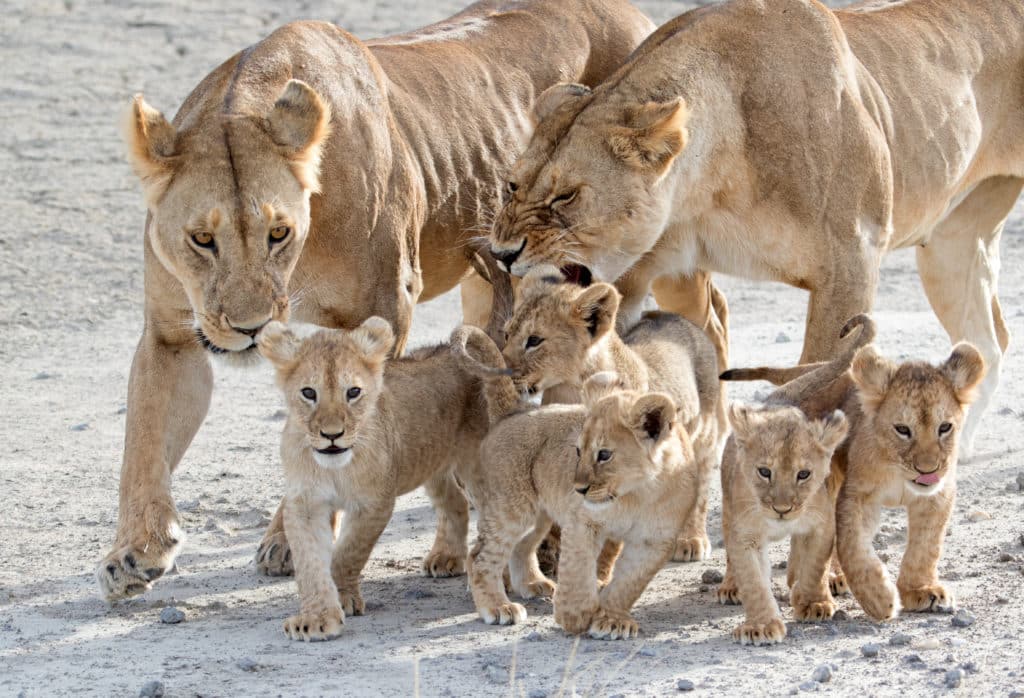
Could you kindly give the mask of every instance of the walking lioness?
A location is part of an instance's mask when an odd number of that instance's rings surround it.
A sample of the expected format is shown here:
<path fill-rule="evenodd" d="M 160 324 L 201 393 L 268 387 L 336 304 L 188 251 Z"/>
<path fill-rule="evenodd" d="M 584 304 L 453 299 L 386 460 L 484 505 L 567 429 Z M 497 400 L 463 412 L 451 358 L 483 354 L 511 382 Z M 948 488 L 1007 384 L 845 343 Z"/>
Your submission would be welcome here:
<path fill-rule="evenodd" d="M 1009 339 L 996 293 L 1002 225 L 1024 185 L 1024 4 L 1017 0 L 910 0 L 862 3 L 836 12 L 813 0 L 736 0 L 689 11 L 657 30 L 618 72 L 592 91 L 579 85 L 555 85 L 537 101 L 545 116 L 509 177 L 508 200 L 492 229 L 492 251 L 518 276 L 542 262 L 570 268 L 576 276 L 616 282 L 623 296 L 620 324 L 627 327 L 639 317 L 642 301 L 656 278 L 702 270 L 777 281 L 811 291 L 802 361 L 831 357 L 843 322 L 872 306 L 883 252 L 916 245 L 920 276 L 933 308 L 953 341 L 968 340 L 978 347 L 989 369 L 965 428 L 966 447 L 998 382 L 1000 360 Z"/>
<path fill-rule="evenodd" d="M 528 112 L 537 94 L 562 79 L 598 83 L 620 64 L 654 26 L 624 0 L 488 1 L 422 30 L 363 43 L 331 23 L 297 21 L 228 59 L 197 86 L 171 123 L 138 96 L 129 111 L 125 129 L 132 162 L 142 181 L 149 212 L 145 235 L 145 326 L 132 366 L 116 541 L 96 572 L 102 593 L 111 600 L 143 592 L 171 566 L 184 538 L 170 491 L 171 475 L 206 414 L 212 389 L 211 352 L 230 358 L 252 356 L 256 331 L 271 319 L 285 320 L 292 299 L 299 319 L 330 327 L 354 327 L 370 315 L 381 315 L 395 327 L 397 352 L 405 346 L 414 303 L 443 293 L 466 278 L 472 254 L 468 240 L 489 218 L 495 195 L 530 126 Z M 279 511 L 266 536 L 259 565 L 266 572 L 287 573 L 291 567 Z"/>

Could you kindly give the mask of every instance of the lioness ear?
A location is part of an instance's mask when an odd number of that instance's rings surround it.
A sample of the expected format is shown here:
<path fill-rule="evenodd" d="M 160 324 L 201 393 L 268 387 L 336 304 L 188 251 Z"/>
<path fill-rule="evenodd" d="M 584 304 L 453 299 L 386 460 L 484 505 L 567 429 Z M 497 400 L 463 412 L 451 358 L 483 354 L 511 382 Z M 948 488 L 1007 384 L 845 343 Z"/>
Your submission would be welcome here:
<path fill-rule="evenodd" d="M 968 342 L 959 342 L 954 348 L 948 359 L 942 364 L 941 369 L 944 374 L 952 384 L 957 398 L 961 405 L 967 405 L 974 401 L 976 394 L 975 389 L 984 377 L 986 372 L 985 362 L 978 349 Z"/>
<path fill-rule="evenodd" d="M 860 393 L 862 406 L 867 410 L 872 412 L 876 410 L 884 399 L 887 390 L 897 368 L 894 363 L 879 354 L 872 344 L 859 349 L 853 360 L 851 367 L 851 376 Z"/>
<path fill-rule="evenodd" d="M 531 268 L 522 278 L 516 288 L 516 305 L 521 304 L 525 299 L 541 295 L 547 295 L 553 286 L 557 286 L 565 283 L 565 278 L 561 271 L 553 265 L 547 264 L 542 264 Z"/>
<path fill-rule="evenodd" d="M 374 365 L 382 363 L 387 357 L 394 343 L 395 339 L 390 323 L 386 320 L 377 316 L 372 316 L 366 320 L 357 328 L 349 333 L 349 337 L 352 342 L 368 362 Z"/>
<path fill-rule="evenodd" d="M 617 373 L 610 371 L 604 371 L 595 374 L 586 380 L 582 388 L 583 403 L 590 409 L 599 402 L 603 398 L 623 389 L 622 381 Z"/>
<path fill-rule="evenodd" d="M 256 338 L 257 347 L 260 353 L 266 358 L 279 370 L 286 371 L 294 365 L 296 355 L 301 342 L 288 326 L 278 321 L 270 321 L 260 330 Z"/>
<path fill-rule="evenodd" d="M 555 84 L 543 91 L 534 103 L 532 114 L 535 124 L 545 119 L 557 109 L 571 100 L 591 94 L 591 89 L 581 84 L 564 82 Z"/>
<path fill-rule="evenodd" d="M 689 113 L 682 97 L 668 102 L 651 102 L 637 108 L 626 126 L 615 126 L 607 139 L 607 143 L 616 156 L 638 169 L 651 170 L 660 175 L 666 171 L 673 160 L 684 149 L 688 136 L 686 125 L 689 119 Z"/>
<path fill-rule="evenodd" d="M 835 410 L 825 418 L 813 421 L 813 426 L 816 438 L 824 451 L 831 452 L 837 448 L 847 436 L 849 427 L 848 421 L 844 413 L 839 410 Z"/>
<path fill-rule="evenodd" d="M 592 285 L 581 292 L 573 302 L 572 311 L 572 317 L 576 320 L 583 323 L 593 339 L 597 340 L 614 327 L 617 312 L 619 305 L 619 294 L 615 287 L 606 283 L 598 283 Z"/>
<path fill-rule="evenodd" d="M 313 88 L 301 80 L 290 79 L 263 123 L 264 128 L 276 145 L 280 147 L 285 157 L 293 162 L 293 171 L 304 188 L 314 191 L 319 191 L 319 169 L 321 148 L 329 133 L 330 109 Z"/>
<path fill-rule="evenodd" d="M 152 209 L 163 194 L 173 174 L 176 158 L 177 132 L 174 126 L 158 111 L 147 104 L 141 94 L 135 96 L 124 114 L 122 129 L 124 139 L 128 147 L 128 157 L 134 171 L 142 182 L 144 195 L 148 206 Z"/>
<path fill-rule="evenodd" d="M 675 405 L 669 396 L 661 393 L 649 393 L 638 397 L 630 409 L 628 418 L 629 422 L 628 426 L 633 429 L 639 440 L 649 439 L 658 442 L 666 436 L 671 429 L 671 425 L 676 415 Z"/>

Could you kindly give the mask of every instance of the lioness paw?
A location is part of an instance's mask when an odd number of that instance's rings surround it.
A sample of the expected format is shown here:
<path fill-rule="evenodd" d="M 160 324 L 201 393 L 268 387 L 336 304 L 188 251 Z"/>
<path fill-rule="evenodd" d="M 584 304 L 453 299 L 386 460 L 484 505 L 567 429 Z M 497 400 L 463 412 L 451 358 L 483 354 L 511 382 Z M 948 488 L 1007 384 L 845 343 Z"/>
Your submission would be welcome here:
<path fill-rule="evenodd" d="M 422 564 L 422 569 L 425 575 L 435 578 L 458 576 L 465 574 L 465 556 L 461 556 L 453 554 L 447 551 L 440 551 L 438 552 L 432 552 L 425 557 Z"/>
<path fill-rule="evenodd" d="M 365 603 L 361 595 L 361 591 L 357 588 L 350 591 L 343 591 L 339 590 L 339 600 L 342 608 L 345 614 L 351 616 L 359 616 L 364 614 L 365 610 Z"/>
<path fill-rule="evenodd" d="M 639 629 L 638 623 L 627 613 L 610 612 L 602 609 L 595 616 L 589 628 L 588 633 L 591 637 L 598 639 L 628 639 L 637 637 Z"/>
<path fill-rule="evenodd" d="M 710 540 L 705 536 L 699 537 L 680 537 L 677 541 L 672 560 L 678 562 L 691 562 L 704 560 L 709 556 L 711 549 Z"/>
<path fill-rule="evenodd" d="M 850 590 L 846 580 L 845 574 L 841 573 L 831 573 L 829 577 L 829 588 L 832 595 L 837 596 L 848 594 Z"/>
<path fill-rule="evenodd" d="M 292 576 L 294 572 L 291 550 L 283 529 L 272 533 L 268 531 L 258 547 L 255 558 L 257 571 L 261 574 L 273 577 L 282 576 Z"/>
<path fill-rule="evenodd" d="M 738 588 L 735 582 L 731 577 L 727 577 L 719 586 L 716 592 L 717 598 L 720 604 L 727 605 L 737 605 L 741 604 Z"/>
<path fill-rule="evenodd" d="M 895 618 L 901 610 L 901 604 L 899 594 L 896 588 L 883 572 L 880 580 L 866 586 L 862 593 L 857 593 L 856 598 L 867 615 L 877 621 L 886 621 Z"/>
<path fill-rule="evenodd" d="M 836 604 L 831 600 L 818 600 L 816 601 L 808 601 L 794 602 L 793 607 L 794 617 L 799 621 L 818 621 L 831 619 L 836 611 Z"/>
<path fill-rule="evenodd" d="M 940 584 L 914 589 L 900 589 L 899 594 L 903 609 L 914 612 L 951 612 L 955 610 L 955 602 L 953 593 Z"/>
<path fill-rule="evenodd" d="M 339 636 L 344 622 L 344 614 L 341 608 L 333 608 L 317 613 L 302 613 L 290 617 L 284 621 L 284 631 L 292 640 L 302 640 L 308 642 L 329 640 Z"/>
<path fill-rule="evenodd" d="M 767 623 L 755 623 L 745 622 L 737 627 L 733 633 L 734 639 L 742 645 L 767 645 L 781 642 L 786 634 L 786 628 L 781 618 L 774 618 Z"/>
<path fill-rule="evenodd" d="M 146 530 L 140 538 L 133 538 L 133 543 L 114 548 L 99 564 L 96 571 L 96 580 L 105 599 L 110 602 L 144 593 L 152 587 L 152 583 L 172 568 L 176 557 L 180 551 L 184 535 L 177 521 L 176 513 L 172 506 L 153 503 L 147 511 L 144 523 Z"/>
<path fill-rule="evenodd" d="M 489 625 L 510 625 L 524 622 L 528 616 L 526 610 L 522 605 L 512 602 L 494 607 L 486 608 L 479 608 L 478 611 L 482 620 Z"/>

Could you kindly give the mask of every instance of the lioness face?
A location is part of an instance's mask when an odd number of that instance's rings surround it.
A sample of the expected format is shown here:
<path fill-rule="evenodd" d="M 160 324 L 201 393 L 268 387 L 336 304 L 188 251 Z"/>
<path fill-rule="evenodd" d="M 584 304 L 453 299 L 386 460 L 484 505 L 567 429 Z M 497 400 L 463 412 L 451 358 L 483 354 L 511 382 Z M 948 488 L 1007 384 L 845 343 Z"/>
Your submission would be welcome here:
<path fill-rule="evenodd" d="M 730 411 L 739 466 L 737 476 L 745 479 L 754 493 L 765 517 L 775 520 L 793 519 L 800 515 L 806 502 L 822 488 L 829 474 L 833 452 L 847 435 L 848 423 L 842 412 L 837 411 L 825 419 L 809 420 L 799 409 L 790 407 L 759 410 L 733 404 Z"/>
<path fill-rule="evenodd" d="M 316 189 L 320 144 L 326 136 L 329 112 L 313 90 L 301 82 L 291 80 L 268 115 L 222 115 L 219 128 L 201 133 L 180 132 L 138 96 L 131 108 L 125 130 L 133 165 L 142 179 L 150 212 L 146 238 L 158 260 L 182 285 L 192 307 L 197 338 L 212 353 L 246 352 L 255 348 L 255 334 L 271 319 L 286 319 L 289 305 L 287 287 L 309 229 L 311 193 Z"/>
<path fill-rule="evenodd" d="M 944 364 L 935 367 L 923 362 L 909 362 L 898 365 L 878 355 L 872 346 L 863 347 L 855 357 L 851 370 L 865 414 L 870 421 L 874 443 L 880 458 L 897 470 L 911 493 L 929 495 L 937 492 L 956 461 L 959 435 L 969 404 L 974 400 L 974 390 L 986 374 L 984 361 L 977 349 L 968 343 L 959 343 Z"/>
<path fill-rule="evenodd" d="M 594 105 L 588 92 L 571 92 L 564 86 L 554 86 L 540 97 L 536 111 L 540 119 L 531 142 L 510 173 L 504 202 L 491 233 L 491 251 L 514 275 L 521 276 L 538 264 L 551 264 L 561 269 L 570 280 L 616 280 L 654 245 L 668 221 L 671 197 L 663 195 L 659 186 L 674 157 L 684 148 L 687 113 L 681 101 L 642 104 Z"/>
<path fill-rule="evenodd" d="M 301 341 L 283 323 L 271 322 L 258 334 L 258 345 L 261 353 L 276 366 L 278 383 L 286 398 L 289 414 L 287 430 L 301 433 L 316 462 L 324 468 L 341 468 L 349 463 L 375 411 L 383 385 L 384 363 L 394 341 L 390 325 L 381 318 L 371 317 L 355 330 L 320 330 Z"/>

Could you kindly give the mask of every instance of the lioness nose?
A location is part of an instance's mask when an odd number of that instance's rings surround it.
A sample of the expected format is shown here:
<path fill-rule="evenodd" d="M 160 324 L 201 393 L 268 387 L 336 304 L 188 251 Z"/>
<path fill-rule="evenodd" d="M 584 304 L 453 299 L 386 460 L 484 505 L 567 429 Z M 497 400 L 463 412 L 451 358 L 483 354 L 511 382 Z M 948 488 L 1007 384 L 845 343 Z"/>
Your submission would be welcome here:
<path fill-rule="evenodd" d="M 524 240 L 522 245 L 518 249 L 497 251 L 492 248 L 491 251 L 492 256 L 509 271 L 512 265 L 520 255 L 524 248 L 526 241 Z"/>
<path fill-rule="evenodd" d="M 320 431 L 320 435 L 325 438 L 333 442 L 335 439 L 339 438 L 344 434 L 344 430 L 333 434 L 324 432 L 325 431 Z"/>
<path fill-rule="evenodd" d="M 230 327 L 237 332 L 253 337 L 272 319 L 268 317 L 260 320 L 236 324 L 229 321 Z"/>
<path fill-rule="evenodd" d="M 589 484 L 586 486 L 581 487 L 577 487 L 576 486 L 575 491 L 581 495 L 586 495 L 590 488 Z"/>

